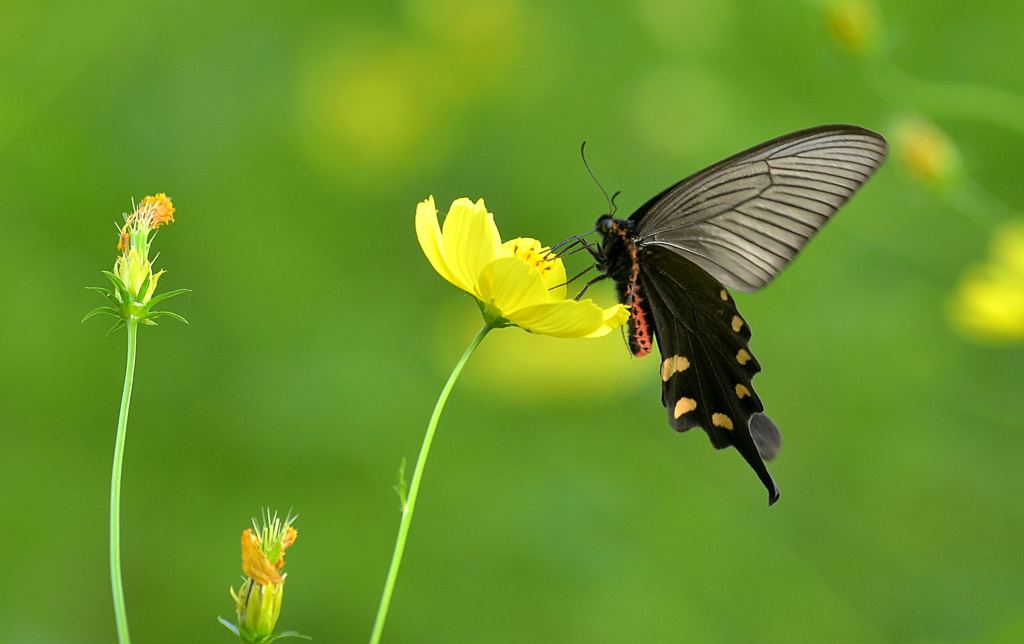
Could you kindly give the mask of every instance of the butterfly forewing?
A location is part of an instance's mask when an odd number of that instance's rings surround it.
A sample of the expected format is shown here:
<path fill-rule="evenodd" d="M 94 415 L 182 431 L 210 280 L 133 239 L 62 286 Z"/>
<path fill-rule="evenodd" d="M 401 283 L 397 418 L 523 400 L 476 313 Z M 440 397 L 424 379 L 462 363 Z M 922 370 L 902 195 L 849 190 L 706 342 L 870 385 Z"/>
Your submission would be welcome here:
<path fill-rule="evenodd" d="M 662 246 L 693 261 L 722 284 L 749 293 L 765 286 L 788 264 L 808 241 L 872 174 L 885 158 L 887 148 L 884 137 L 856 126 L 823 126 L 783 136 L 726 159 L 676 184 L 649 201 L 630 218 L 638 224 L 635 234 L 636 246 Z"/>

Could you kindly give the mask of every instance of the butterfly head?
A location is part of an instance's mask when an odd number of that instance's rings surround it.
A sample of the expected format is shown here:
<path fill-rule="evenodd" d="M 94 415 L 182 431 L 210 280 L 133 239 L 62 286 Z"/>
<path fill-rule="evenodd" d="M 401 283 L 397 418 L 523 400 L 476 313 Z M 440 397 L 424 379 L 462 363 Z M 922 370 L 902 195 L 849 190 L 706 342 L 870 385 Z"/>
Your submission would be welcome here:
<path fill-rule="evenodd" d="M 614 232 L 620 234 L 622 230 L 628 234 L 631 233 L 636 224 L 630 220 L 617 219 L 612 214 L 606 214 L 599 217 L 595 224 L 595 228 L 601 235 L 606 237 Z"/>

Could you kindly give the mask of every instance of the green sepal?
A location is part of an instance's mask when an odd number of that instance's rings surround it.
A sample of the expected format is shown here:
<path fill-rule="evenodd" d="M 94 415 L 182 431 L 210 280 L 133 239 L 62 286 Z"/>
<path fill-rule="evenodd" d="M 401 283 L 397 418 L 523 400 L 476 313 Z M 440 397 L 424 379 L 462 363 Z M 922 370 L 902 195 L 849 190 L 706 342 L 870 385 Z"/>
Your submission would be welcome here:
<path fill-rule="evenodd" d="M 184 288 L 178 289 L 153 297 L 149 303 L 149 307 L 161 301 L 177 295 L 192 291 L 189 289 Z"/>
<path fill-rule="evenodd" d="M 147 321 L 151 319 L 159 317 L 165 315 L 169 316 L 186 324 L 188 324 L 187 320 L 181 316 L 175 313 L 168 311 L 151 311 L 147 313 Z"/>
<path fill-rule="evenodd" d="M 116 306 L 120 305 L 121 303 L 115 296 L 113 292 L 108 289 L 101 287 L 84 287 L 90 290 L 100 293 L 110 301 Z"/>
<path fill-rule="evenodd" d="M 87 314 L 82 320 L 83 323 L 88 319 L 92 317 L 101 313 L 112 314 L 110 315 L 118 316 L 117 310 L 112 307 L 98 307 Z"/>
<path fill-rule="evenodd" d="M 504 328 L 516 325 L 501 316 L 500 311 L 495 306 L 486 304 L 476 298 L 475 300 L 484 318 L 485 323 L 492 328 Z"/>
<path fill-rule="evenodd" d="M 218 621 L 240 638 L 243 642 L 257 644 L 266 644 L 278 639 L 291 638 L 297 638 L 311 640 L 310 636 L 303 635 L 295 631 L 286 631 L 276 634 L 265 636 L 255 636 L 249 633 L 240 631 L 239 627 L 219 616 Z"/>
<path fill-rule="evenodd" d="M 110 271 L 102 271 L 114 285 L 122 299 L 122 302 L 126 302 L 133 301 L 129 294 L 127 288 L 120 278 Z"/>
<path fill-rule="evenodd" d="M 109 336 L 113 332 L 125 326 L 126 322 L 122 319 L 119 319 L 108 331 L 105 336 Z"/>
<path fill-rule="evenodd" d="M 230 630 L 237 636 L 241 637 L 241 633 L 239 631 L 238 627 L 234 624 L 223 618 L 218 616 L 218 621 Z"/>
<path fill-rule="evenodd" d="M 138 291 L 138 296 L 141 300 L 147 292 L 151 281 L 151 271 L 147 271 L 145 275 L 144 279 Z"/>
<path fill-rule="evenodd" d="M 271 636 L 271 639 L 265 641 L 270 642 L 277 639 L 291 638 L 295 638 L 308 640 L 312 640 L 312 637 L 304 635 L 296 631 L 283 631 L 282 633 Z"/>
<path fill-rule="evenodd" d="M 151 307 L 161 301 L 186 292 L 191 292 L 190 289 L 178 289 L 161 294 L 144 303 L 136 300 L 131 297 L 123 281 L 116 275 L 109 271 L 102 271 L 108 278 L 115 288 L 116 293 L 102 287 L 85 287 L 104 295 L 115 307 L 100 307 L 92 311 L 83 318 L 83 322 L 87 319 L 100 313 L 108 313 L 118 317 L 122 320 L 108 331 L 107 335 L 118 329 L 131 319 L 149 325 L 156 325 L 155 318 L 166 315 L 187 324 L 187 320 L 178 314 L 167 311 L 152 311 Z M 146 276 L 141 286 L 140 293 L 145 293 L 151 282 L 150 276 Z"/>

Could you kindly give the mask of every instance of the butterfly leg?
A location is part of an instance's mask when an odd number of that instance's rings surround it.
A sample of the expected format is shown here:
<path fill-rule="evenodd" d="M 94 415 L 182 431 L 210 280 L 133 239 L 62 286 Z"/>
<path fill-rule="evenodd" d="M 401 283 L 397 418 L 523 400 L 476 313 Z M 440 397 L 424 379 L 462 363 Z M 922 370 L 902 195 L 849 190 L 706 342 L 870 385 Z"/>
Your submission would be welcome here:
<path fill-rule="evenodd" d="M 582 290 L 574 298 L 577 302 L 581 299 L 589 287 L 593 284 L 608 278 L 609 276 L 606 274 L 602 274 L 587 282 L 584 286 Z M 586 269 L 588 270 L 583 272 L 585 273 L 592 269 Z M 593 266 L 590 268 L 594 268 Z M 582 275 L 583 273 L 579 274 Z"/>

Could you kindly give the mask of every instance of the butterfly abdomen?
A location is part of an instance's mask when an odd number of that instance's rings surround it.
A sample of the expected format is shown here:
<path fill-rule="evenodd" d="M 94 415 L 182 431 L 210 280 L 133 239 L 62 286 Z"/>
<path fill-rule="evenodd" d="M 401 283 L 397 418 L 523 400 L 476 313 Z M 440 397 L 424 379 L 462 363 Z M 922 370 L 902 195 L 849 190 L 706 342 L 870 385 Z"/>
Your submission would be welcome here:
<path fill-rule="evenodd" d="M 629 338 L 629 349 L 635 357 L 643 357 L 652 351 L 653 321 L 650 310 L 650 306 L 645 297 L 636 277 L 627 286 L 627 299 L 622 302 L 630 306 L 630 317 L 628 322 Z"/>
<path fill-rule="evenodd" d="M 628 321 L 628 343 L 631 353 L 636 357 L 643 357 L 649 354 L 653 348 L 654 324 L 649 302 L 641 285 L 638 259 L 636 246 L 631 236 L 633 225 L 627 220 L 619 220 L 609 217 L 601 220 L 598 225 L 602 228 L 605 237 L 602 250 L 605 258 L 604 270 L 615 282 L 619 301 L 630 308 L 630 317 Z"/>

